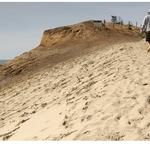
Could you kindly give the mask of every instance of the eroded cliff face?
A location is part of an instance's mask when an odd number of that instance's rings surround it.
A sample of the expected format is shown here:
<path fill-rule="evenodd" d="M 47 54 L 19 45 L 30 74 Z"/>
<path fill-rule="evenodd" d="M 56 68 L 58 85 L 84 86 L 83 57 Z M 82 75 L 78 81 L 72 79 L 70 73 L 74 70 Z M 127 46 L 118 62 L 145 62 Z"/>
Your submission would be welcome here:
<path fill-rule="evenodd" d="M 86 41 L 91 41 L 97 37 L 97 36 L 101 36 L 97 34 L 98 33 L 96 32 L 101 30 L 96 29 L 92 21 L 88 21 L 86 22 L 85 22 L 73 25 L 61 27 L 49 30 L 46 30 L 43 34 L 43 35 L 40 46 L 41 45 L 47 47 L 55 45 L 59 45 L 66 42 L 77 41 L 82 40 L 83 42 Z M 94 38 L 93 36 L 94 34 Z"/>
<path fill-rule="evenodd" d="M 86 45 L 89 41 L 92 45 L 93 43 L 94 42 L 100 42 L 98 43 L 111 41 L 114 39 L 115 39 L 120 41 L 124 39 L 120 39 L 121 36 L 125 36 L 126 38 L 130 36 L 133 38 L 135 36 L 137 36 L 137 31 L 135 30 L 128 30 L 127 27 L 118 25 L 116 25 L 114 29 L 111 23 L 108 23 L 107 22 L 106 27 L 102 26 L 101 24 L 96 26 L 94 22 L 95 21 L 87 21 L 85 22 L 81 22 L 81 23 L 68 26 L 60 27 L 57 28 L 44 31 L 43 36 L 41 41 L 40 46 L 49 47 L 57 45 L 61 45 L 66 43 L 69 44 L 69 42 L 86 42 Z M 125 38 L 124 40 L 126 40 Z"/>
<path fill-rule="evenodd" d="M 7 64 L 3 65 L 0 69 L 0 84 L 5 83 L 6 83 L 11 80 L 15 80 L 21 77 L 22 79 L 23 75 L 25 75 L 30 74 L 48 66 L 49 67 L 50 67 L 56 64 L 78 56 L 86 54 L 92 51 L 96 47 L 105 47 L 114 43 L 116 43 L 128 41 L 139 40 L 138 30 L 128 30 L 127 27 L 123 26 L 116 25 L 115 28 L 112 28 L 112 25 L 109 23 L 106 24 L 106 28 L 99 28 L 94 25 L 93 21 L 85 21 L 87 22 L 82 22 L 78 24 L 67 26 L 57 28 L 44 31 L 41 42 L 37 47 L 32 50 L 21 55 L 15 58 Z"/>

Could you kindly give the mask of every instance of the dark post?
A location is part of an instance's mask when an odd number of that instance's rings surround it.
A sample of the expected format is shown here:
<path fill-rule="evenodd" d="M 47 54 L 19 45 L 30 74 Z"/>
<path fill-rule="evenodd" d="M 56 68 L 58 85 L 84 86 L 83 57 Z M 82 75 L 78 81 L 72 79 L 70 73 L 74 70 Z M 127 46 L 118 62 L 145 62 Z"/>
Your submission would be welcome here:
<path fill-rule="evenodd" d="M 106 20 L 104 18 L 103 23 L 104 29 L 106 25 Z"/>
<path fill-rule="evenodd" d="M 136 22 L 136 30 L 138 26 L 138 22 Z"/>
<path fill-rule="evenodd" d="M 128 29 L 131 30 L 132 30 L 132 29 L 131 25 L 132 27 L 130 20 L 128 24 Z"/>

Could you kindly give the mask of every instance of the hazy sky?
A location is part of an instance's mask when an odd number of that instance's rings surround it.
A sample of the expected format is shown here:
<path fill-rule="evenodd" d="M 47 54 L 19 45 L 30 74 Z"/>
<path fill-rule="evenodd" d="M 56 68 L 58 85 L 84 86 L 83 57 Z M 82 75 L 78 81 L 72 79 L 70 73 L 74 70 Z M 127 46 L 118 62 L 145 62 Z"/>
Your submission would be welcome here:
<path fill-rule="evenodd" d="M 35 47 L 39 44 L 42 36 L 43 31 L 46 29 L 57 27 L 59 26 L 71 24 L 86 20 L 95 19 L 103 19 L 110 20 L 112 15 L 117 15 L 121 16 L 124 21 L 128 22 L 130 19 L 134 24 L 137 20 L 140 25 L 143 19 L 143 18 L 147 12 L 150 7 L 150 3 L 146 3 L 140 2 L 139 3 L 133 2 L 134 3 L 129 2 L 121 3 L 111 2 L 101 3 L 103 2 L 91 3 L 82 3 L 78 2 L 74 3 L 51 3 L 53 2 L 45 3 L 5 3 L 0 2 L 0 59 L 10 59 L 26 51 L 30 50 Z"/>

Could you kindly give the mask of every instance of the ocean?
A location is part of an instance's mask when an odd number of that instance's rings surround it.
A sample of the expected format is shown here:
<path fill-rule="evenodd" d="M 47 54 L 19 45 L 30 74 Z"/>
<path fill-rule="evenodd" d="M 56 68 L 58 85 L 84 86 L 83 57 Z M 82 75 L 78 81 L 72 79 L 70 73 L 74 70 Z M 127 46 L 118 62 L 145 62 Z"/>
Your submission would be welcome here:
<path fill-rule="evenodd" d="M 0 64 L 4 64 L 9 60 L 0 60 Z"/>

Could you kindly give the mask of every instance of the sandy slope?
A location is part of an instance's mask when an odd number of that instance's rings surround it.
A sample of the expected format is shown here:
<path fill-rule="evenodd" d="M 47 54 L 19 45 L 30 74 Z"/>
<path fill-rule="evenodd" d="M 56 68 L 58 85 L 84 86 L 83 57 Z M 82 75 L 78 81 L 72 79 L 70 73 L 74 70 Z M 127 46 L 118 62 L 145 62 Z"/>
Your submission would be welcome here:
<path fill-rule="evenodd" d="M 77 24 L 61 27 L 56 28 L 44 31 L 40 45 L 35 48 L 18 56 L 12 60 L 8 63 L 0 67 L 0 90 L 5 84 L 10 85 L 10 80 L 14 82 L 14 80 L 18 82 L 18 78 L 23 78 L 28 74 L 34 74 L 34 73 L 39 71 L 48 66 L 50 67 L 58 63 L 63 62 L 69 59 L 84 55 L 92 51 L 93 47 L 98 47 L 102 48 L 115 43 L 134 41 L 141 39 L 139 36 L 139 30 L 137 29 L 130 30 L 125 26 L 115 25 L 114 29 L 111 23 L 107 23 L 105 28 L 100 29 L 94 25 L 95 24 L 91 21 L 86 21 Z"/>
<path fill-rule="evenodd" d="M 73 58 L 57 65 L 52 68 L 48 68 L 31 76 L 27 80 L 0 91 L 0 114 L 1 118 L 0 123 L 0 138 L 4 140 L 150 140 L 150 112 L 149 114 L 150 107 L 150 56 L 146 50 L 146 46 L 143 40 L 138 42 L 131 42 L 113 45 L 103 49 L 97 47 L 92 53 L 73 59 Z"/>

